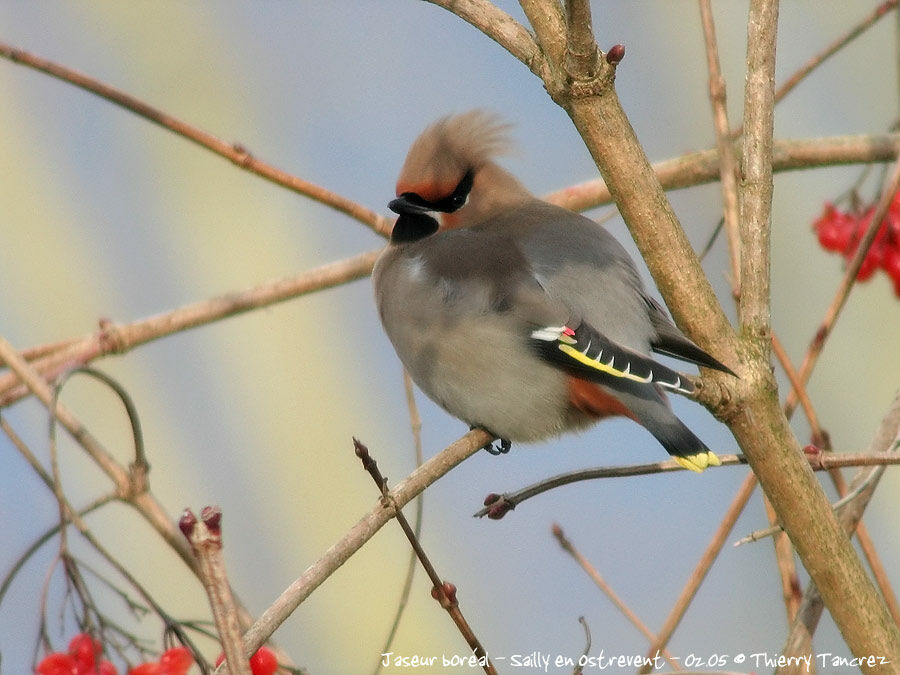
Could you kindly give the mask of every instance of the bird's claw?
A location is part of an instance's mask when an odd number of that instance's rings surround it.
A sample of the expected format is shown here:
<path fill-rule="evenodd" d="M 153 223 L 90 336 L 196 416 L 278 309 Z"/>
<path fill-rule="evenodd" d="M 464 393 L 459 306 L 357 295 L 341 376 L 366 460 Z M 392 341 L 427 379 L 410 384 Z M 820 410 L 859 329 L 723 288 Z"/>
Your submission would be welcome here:
<path fill-rule="evenodd" d="M 493 442 L 488 443 L 480 448 L 495 456 L 506 454 L 510 451 L 512 443 L 507 439 L 500 438 L 498 447 L 494 447 Z M 481 428 L 483 428 L 476 425 L 470 425 L 470 430 Z M 493 436 L 494 434 L 488 430 L 484 430 Z"/>
<path fill-rule="evenodd" d="M 507 439 L 499 439 L 499 443 L 496 448 L 493 443 L 489 443 L 482 448 L 492 455 L 497 456 L 507 454 L 511 448 L 511 441 Z"/>

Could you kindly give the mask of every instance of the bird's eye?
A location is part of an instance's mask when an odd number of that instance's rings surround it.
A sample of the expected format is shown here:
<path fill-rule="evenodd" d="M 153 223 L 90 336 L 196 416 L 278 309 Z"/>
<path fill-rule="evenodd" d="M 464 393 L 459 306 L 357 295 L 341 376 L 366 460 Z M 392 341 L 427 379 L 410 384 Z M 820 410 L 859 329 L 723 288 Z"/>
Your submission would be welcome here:
<path fill-rule="evenodd" d="M 455 211 L 465 205 L 467 201 L 474 182 L 474 174 L 472 170 L 468 170 L 451 195 L 444 199 L 437 209 L 449 213 Z"/>

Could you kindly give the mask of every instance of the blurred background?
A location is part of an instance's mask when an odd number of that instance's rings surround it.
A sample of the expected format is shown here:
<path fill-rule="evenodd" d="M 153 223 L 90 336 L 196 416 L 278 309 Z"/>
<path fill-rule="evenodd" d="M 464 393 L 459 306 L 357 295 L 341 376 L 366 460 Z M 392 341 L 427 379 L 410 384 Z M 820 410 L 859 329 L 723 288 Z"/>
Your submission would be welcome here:
<path fill-rule="evenodd" d="M 90 3 L 0 3 L 0 40 L 93 76 L 229 142 L 240 142 L 255 156 L 387 215 L 397 173 L 412 139 L 437 116 L 481 106 L 511 120 L 520 150 L 503 162 L 538 195 L 595 177 L 597 172 L 568 118 L 525 67 L 472 27 L 437 6 L 411 0 L 275 3 L 122 3 L 108 0 Z M 0 69 L 0 332 L 19 349 L 94 332 L 99 317 L 128 322 L 383 246 L 383 240 L 353 220 L 255 177 L 147 121 L 60 81 L 3 60 Z M 152 491 L 175 519 L 185 507 L 222 506 L 228 570 L 237 593 L 256 616 L 377 502 L 377 492 L 353 455 L 352 435 L 366 443 L 393 484 L 415 467 L 400 364 L 380 328 L 367 279 L 160 340 L 95 364 L 127 387 L 139 410 L 150 456 Z M 578 657 L 586 641 L 577 617 L 584 616 L 593 634 L 592 654 L 643 654 L 648 644 L 556 544 L 549 531 L 556 522 L 651 629 L 659 629 L 747 470 L 739 468 L 575 484 L 535 498 L 498 523 L 471 518 L 484 498 L 572 468 L 663 460 L 666 455 L 648 433 L 628 421 L 608 421 L 588 432 L 492 457 L 481 452 L 426 491 L 422 540 L 441 576 L 456 584 L 464 613 L 493 657 L 541 652 Z M 617 74 L 617 93 L 652 161 L 714 146 L 699 12 L 693 4 L 634 1 L 594 4 L 595 33 L 602 49 L 621 42 L 628 50 Z M 403 582 L 409 546 L 391 523 L 308 599 L 274 637 L 311 674 L 369 672 L 378 660 Z M 810 393 L 837 451 L 864 451 L 896 391 L 900 305 L 885 274 L 855 289 L 810 384 Z M 827 200 L 836 198 L 859 177 L 858 166 L 783 173 L 776 177 L 773 241 L 773 325 L 798 364 L 841 278 L 841 259 L 822 251 L 809 227 Z M 775 111 L 778 139 L 886 132 L 898 117 L 896 18 L 890 15 L 814 73 Z M 771 541 L 724 550 L 670 644 L 675 656 L 777 652 L 787 631 Z M 87 518 L 98 536 L 177 619 L 206 618 L 208 603 L 196 579 L 132 509 L 113 504 Z M 75 632 L 70 613 L 59 619 L 64 590 L 58 571 L 46 582 L 58 546 L 53 539 L 26 564 L 0 606 L 0 650 L 5 671 L 26 673 L 33 657 L 45 585 L 50 636 L 61 649 Z M 0 571 L 4 573 L 36 538 L 59 519 L 55 501 L 4 436 L 0 440 Z M 782 4 L 778 57 L 779 83 L 878 4 L 804 0 Z M 393 651 L 405 655 L 466 654 L 467 646 L 429 594 L 430 585 L 419 569 Z M 76 378 L 62 398 L 123 462 L 130 461 L 130 437 L 119 403 L 96 384 Z M 714 8 L 732 126 L 740 123 L 747 3 L 719 2 Z M 888 571 L 900 570 L 896 472 L 888 471 L 865 518 Z M 704 246 L 722 214 L 719 186 L 709 185 L 670 193 L 673 204 L 695 247 Z M 77 506 L 108 490 L 108 482 L 64 435 L 59 446 L 66 489 Z M 49 458 L 46 411 L 32 399 L 2 412 L 41 458 Z M 736 452 L 733 437 L 700 406 L 678 398 L 675 411 L 716 452 Z M 427 457 L 467 430 L 418 393 Z M 732 318 L 723 240 L 705 260 L 705 268 Z M 737 523 L 732 541 L 768 523 L 758 493 Z M 816 652 L 849 653 L 827 615 L 815 638 Z M 91 578 L 103 611 L 132 625 L 122 600 Z M 139 634 L 159 645 L 160 623 L 151 617 L 134 625 Z M 621 219 L 607 226 L 637 255 Z M 74 552 L 111 574 L 75 536 Z M 794 424 L 802 443 L 809 440 L 809 427 L 798 412 Z M 517 3 L 497 3 L 523 22 Z"/>

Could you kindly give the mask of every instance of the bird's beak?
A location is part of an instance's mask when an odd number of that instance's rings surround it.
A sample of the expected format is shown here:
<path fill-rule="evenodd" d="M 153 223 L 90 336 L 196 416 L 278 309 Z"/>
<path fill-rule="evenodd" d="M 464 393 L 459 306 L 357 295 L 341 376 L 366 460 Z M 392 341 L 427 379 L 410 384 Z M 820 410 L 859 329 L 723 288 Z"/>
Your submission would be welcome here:
<path fill-rule="evenodd" d="M 432 215 L 434 211 L 431 207 L 418 201 L 418 196 L 411 194 L 404 194 L 389 203 L 387 207 L 399 215 L 392 231 L 391 241 L 395 243 L 408 243 L 428 236 L 439 230 L 439 223 Z"/>
<path fill-rule="evenodd" d="M 435 210 L 430 206 L 412 201 L 409 194 L 404 194 L 389 202 L 388 207 L 390 210 L 400 215 L 410 215 L 427 214 Z"/>

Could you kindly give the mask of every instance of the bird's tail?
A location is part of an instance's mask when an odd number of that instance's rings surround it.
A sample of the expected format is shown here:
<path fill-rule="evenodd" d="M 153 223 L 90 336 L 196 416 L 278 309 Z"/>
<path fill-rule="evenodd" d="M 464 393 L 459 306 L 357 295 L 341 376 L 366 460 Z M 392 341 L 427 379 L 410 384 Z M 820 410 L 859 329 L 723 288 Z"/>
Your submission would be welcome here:
<path fill-rule="evenodd" d="M 679 420 L 673 416 L 663 430 L 657 429 L 649 429 L 677 463 L 686 469 L 700 473 L 709 466 L 719 466 L 721 463 L 718 457 L 695 435 Z"/>
<path fill-rule="evenodd" d="M 656 388 L 645 388 L 635 389 L 628 393 L 620 392 L 630 411 L 632 418 L 646 428 L 660 443 L 676 462 L 686 469 L 699 473 L 711 466 L 720 466 L 720 460 L 672 411 L 663 393 Z"/>

